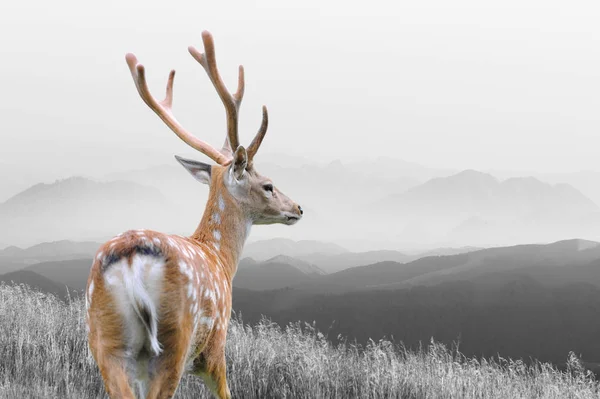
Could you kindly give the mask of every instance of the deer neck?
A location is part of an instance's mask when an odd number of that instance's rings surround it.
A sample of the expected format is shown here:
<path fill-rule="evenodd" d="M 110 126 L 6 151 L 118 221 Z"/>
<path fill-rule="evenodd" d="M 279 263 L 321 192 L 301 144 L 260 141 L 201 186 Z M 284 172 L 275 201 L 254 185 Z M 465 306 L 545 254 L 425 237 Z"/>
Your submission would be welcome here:
<path fill-rule="evenodd" d="M 231 281 L 237 270 L 237 266 L 239 262 L 245 242 L 249 234 L 252 223 L 244 214 L 238 203 L 234 199 L 223 184 L 215 184 L 210 186 L 209 196 L 203 216 L 199 225 L 192 236 L 195 240 L 205 244 L 214 250 L 222 262 Z"/>

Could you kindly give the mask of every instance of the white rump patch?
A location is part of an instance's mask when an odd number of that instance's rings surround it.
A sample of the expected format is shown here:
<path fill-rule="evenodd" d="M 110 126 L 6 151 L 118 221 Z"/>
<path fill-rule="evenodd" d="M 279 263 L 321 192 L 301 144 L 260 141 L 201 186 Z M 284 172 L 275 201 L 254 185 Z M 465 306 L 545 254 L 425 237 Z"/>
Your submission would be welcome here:
<path fill-rule="evenodd" d="M 160 298 L 164 276 L 165 263 L 163 259 L 152 256 L 138 254 L 133 257 L 131 267 L 126 259 L 122 259 L 112 265 L 104 275 L 105 280 L 112 295 L 118 311 L 125 321 L 125 336 L 129 337 L 127 352 L 135 356 L 147 343 L 155 354 L 159 354 L 162 350 L 157 338 L 158 312 L 160 305 Z M 149 325 L 145 324 L 142 312 L 149 314 Z"/>

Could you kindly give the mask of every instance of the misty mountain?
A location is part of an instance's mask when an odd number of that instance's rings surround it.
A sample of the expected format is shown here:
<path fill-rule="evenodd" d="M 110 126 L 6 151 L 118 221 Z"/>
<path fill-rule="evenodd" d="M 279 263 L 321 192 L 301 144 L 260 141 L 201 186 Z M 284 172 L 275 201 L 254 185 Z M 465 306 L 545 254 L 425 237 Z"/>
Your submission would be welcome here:
<path fill-rule="evenodd" d="M 263 240 L 247 243 L 243 252 L 243 257 L 249 257 L 255 260 L 265 260 L 273 258 L 280 255 L 284 255 L 290 257 L 299 258 L 306 255 L 317 253 L 334 255 L 348 252 L 348 250 L 336 244 L 332 243 L 322 242 L 314 240 L 303 240 L 297 241 L 281 238 L 273 238 L 275 239 Z"/>
<path fill-rule="evenodd" d="M 91 257 L 102 244 L 97 242 L 81 242 L 65 240 L 60 241 L 45 242 L 23 249 L 13 246 L 0 250 L 0 258 L 4 257 L 28 259 L 39 259 L 46 260 L 56 258 L 70 258 L 85 255 Z"/>
<path fill-rule="evenodd" d="M 551 213 L 558 212 L 572 214 L 579 214 L 599 211 L 598 206 L 574 188 L 566 184 L 551 185 L 530 177 L 508 179 L 501 182 L 491 175 L 471 170 L 467 170 L 454 175 L 442 178 L 435 178 L 404 193 L 390 197 L 393 206 L 402 208 L 400 213 L 412 214 L 416 211 L 419 216 L 434 216 L 441 218 L 449 217 L 463 219 L 470 216 L 492 216 L 527 217 L 546 216 Z M 386 205 L 385 200 L 381 205 Z"/>
<path fill-rule="evenodd" d="M 254 290 L 269 290 L 287 287 L 297 284 L 314 280 L 325 274 L 321 269 L 309 263 L 283 255 L 280 255 L 263 262 L 257 262 L 250 258 L 245 258 L 240 262 L 233 284 L 236 287 Z"/>
<path fill-rule="evenodd" d="M 597 204 L 600 204 L 600 172 L 586 170 L 574 172 L 547 172 L 525 171 L 510 171 L 496 170 L 488 172 L 496 176 L 503 178 L 507 178 L 523 176 L 533 176 L 545 182 L 552 184 L 559 184 L 564 183 L 574 187 Z"/>
<path fill-rule="evenodd" d="M 373 215 L 386 216 L 399 225 L 395 229 L 401 237 L 416 237 L 420 240 L 448 242 L 454 245 L 480 245 L 485 246 L 509 243 L 552 241 L 569 236 L 598 236 L 590 223 L 582 224 L 579 219 L 600 220 L 600 208 L 592 201 L 570 185 L 564 184 L 551 185 L 530 177 L 524 178 L 512 178 L 500 181 L 491 175 L 471 170 L 466 170 L 455 175 L 432 179 L 425 183 L 402 193 L 386 197 L 373 205 Z"/>
<path fill-rule="evenodd" d="M 169 203 L 159 191 L 153 188 L 130 182 L 120 181 L 102 183 L 79 177 L 75 177 L 48 184 L 37 184 L 11 198 L 0 205 L 0 218 L 3 222 L 0 231 L 0 240 L 9 241 L 14 244 L 29 244 L 56 239 L 90 238 L 102 236 L 111 236 L 125 230 L 136 228 L 161 228 L 169 225 Z"/>

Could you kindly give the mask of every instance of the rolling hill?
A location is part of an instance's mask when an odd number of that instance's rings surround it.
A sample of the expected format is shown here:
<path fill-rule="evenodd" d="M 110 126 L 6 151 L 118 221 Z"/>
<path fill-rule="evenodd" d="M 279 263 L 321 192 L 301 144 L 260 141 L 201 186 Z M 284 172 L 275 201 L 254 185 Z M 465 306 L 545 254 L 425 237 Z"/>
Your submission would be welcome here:
<path fill-rule="evenodd" d="M 269 290 L 287 287 L 305 282 L 313 281 L 326 273 L 320 269 L 309 263 L 283 255 L 279 255 L 266 261 L 260 262 L 256 262 L 250 258 L 246 258 L 241 261 L 237 272 L 233 282 L 234 286 L 252 290 Z"/>
<path fill-rule="evenodd" d="M 32 265 L 26 267 L 23 271 L 30 271 L 49 279 L 59 284 L 63 284 L 81 292 L 85 290 L 86 285 L 92 262 L 92 258 L 88 258 L 84 259 L 67 260 L 48 262 L 43 262 Z"/>
<path fill-rule="evenodd" d="M 9 284 L 13 283 L 18 284 L 25 284 L 42 292 L 53 294 L 60 298 L 65 299 L 70 295 L 76 294 L 74 289 L 67 287 L 67 285 L 58 283 L 53 280 L 29 270 L 19 270 L 16 271 L 0 275 L 0 282 Z"/>
<path fill-rule="evenodd" d="M 307 255 L 316 253 L 333 255 L 348 252 L 348 250 L 336 244 L 312 240 L 303 240 L 297 241 L 281 238 L 274 238 L 276 239 L 263 240 L 247 243 L 243 252 L 243 257 L 249 257 L 258 261 L 266 260 L 280 255 L 284 255 L 290 257 L 301 257 Z"/>

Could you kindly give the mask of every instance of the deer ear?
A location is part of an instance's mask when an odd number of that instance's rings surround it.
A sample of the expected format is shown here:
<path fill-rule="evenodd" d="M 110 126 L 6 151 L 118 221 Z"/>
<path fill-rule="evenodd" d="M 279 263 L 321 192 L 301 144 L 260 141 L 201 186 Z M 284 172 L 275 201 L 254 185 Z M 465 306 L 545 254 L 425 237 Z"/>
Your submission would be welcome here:
<path fill-rule="evenodd" d="M 245 170 L 247 166 L 248 160 L 247 152 L 243 146 L 238 146 L 234 154 L 232 163 L 231 168 L 233 174 L 236 180 L 240 180 L 242 177 Z"/>
<path fill-rule="evenodd" d="M 176 160 L 195 178 L 199 181 L 205 184 L 210 185 L 211 175 L 211 165 L 203 163 L 198 161 L 186 159 L 175 155 Z"/>

